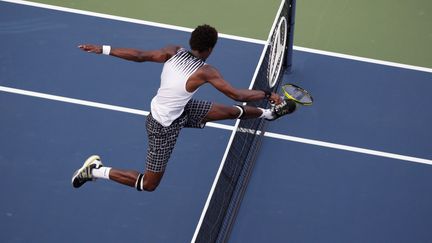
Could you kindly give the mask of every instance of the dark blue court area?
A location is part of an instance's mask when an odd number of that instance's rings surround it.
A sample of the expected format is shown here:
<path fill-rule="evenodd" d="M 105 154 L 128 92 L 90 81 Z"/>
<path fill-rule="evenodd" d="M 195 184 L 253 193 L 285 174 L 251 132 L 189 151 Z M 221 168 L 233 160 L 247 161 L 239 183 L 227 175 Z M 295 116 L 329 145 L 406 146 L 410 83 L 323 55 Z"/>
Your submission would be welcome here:
<path fill-rule="evenodd" d="M 152 97 L 157 91 L 162 64 L 135 63 L 100 55 L 88 54 L 76 48 L 80 44 L 91 43 L 145 49 L 155 49 L 170 44 L 188 45 L 188 32 L 0 2 L 0 172 L 0 242 L 190 242 L 193 236 L 230 138 L 235 121 L 220 122 L 225 128 L 186 129 L 182 131 L 162 182 L 157 191 L 150 193 L 141 192 L 107 181 L 88 183 L 78 190 L 71 187 L 71 175 L 89 155 L 98 154 L 106 165 L 126 169 L 144 170 L 147 145 L 145 116 L 32 96 L 6 90 L 10 88 L 148 111 Z M 416 71 L 299 51 L 294 51 L 292 73 L 286 75 L 285 82 L 292 82 L 304 87 L 314 95 L 315 103 L 310 107 L 302 107 L 294 114 L 269 124 L 257 161 L 228 242 L 380 242 L 430 242 L 432 238 L 432 128 L 431 98 L 432 73 Z M 248 88 L 264 46 L 260 44 L 220 38 L 212 57 L 208 60 L 236 87 Z M 227 104 L 235 104 L 209 85 L 198 90 L 196 98 Z M 288 136 L 333 144 L 324 146 L 291 140 Z M 366 149 L 366 153 L 344 150 L 335 145 Z"/>

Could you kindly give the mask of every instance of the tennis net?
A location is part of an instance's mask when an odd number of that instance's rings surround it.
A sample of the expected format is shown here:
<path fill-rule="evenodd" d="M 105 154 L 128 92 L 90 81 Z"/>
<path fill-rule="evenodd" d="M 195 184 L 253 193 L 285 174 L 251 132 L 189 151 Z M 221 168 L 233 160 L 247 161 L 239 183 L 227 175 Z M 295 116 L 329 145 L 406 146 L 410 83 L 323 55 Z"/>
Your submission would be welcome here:
<path fill-rule="evenodd" d="M 259 149 L 266 122 L 264 119 L 249 119 L 236 122 L 236 128 L 231 137 L 229 148 L 226 151 L 214 185 L 208 199 L 192 242 L 227 242 L 229 234 L 239 207 L 253 167 L 256 155 Z M 295 0 L 282 0 L 281 4 L 275 19 L 266 44 L 263 51 L 251 84 L 249 88 L 258 90 L 261 89 L 277 91 L 284 72 L 289 71 L 291 67 L 293 40 L 295 12 Z M 248 103 L 247 105 L 262 107 L 269 107 L 269 102 L 265 100 Z"/>

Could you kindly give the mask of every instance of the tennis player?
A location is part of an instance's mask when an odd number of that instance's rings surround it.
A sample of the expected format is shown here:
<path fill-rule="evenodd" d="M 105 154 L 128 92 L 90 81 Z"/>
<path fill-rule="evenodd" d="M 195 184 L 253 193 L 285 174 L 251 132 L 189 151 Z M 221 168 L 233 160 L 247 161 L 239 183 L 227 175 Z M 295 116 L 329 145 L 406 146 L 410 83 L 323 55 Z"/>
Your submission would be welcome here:
<path fill-rule="evenodd" d="M 218 34 L 214 27 L 203 25 L 197 27 L 192 33 L 189 41 L 190 50 L 177 46 L 168 46 L 161 49 L 148 51 L 125 48 L 113 48 L 109 46 L 105 46 L 87 44 L 78 46 L 82 50 L 90 53 L 103 54 L 137 62 L 152 62 L 163 63 L 160 87 L 156 95 L 151 102 L 151 113 L 147 116 L 146 125 L 148 136 L 148 146 L 145 173 L 132 170 L 122 170 L 104 166 L 99 156 L 95 155 L 89 157 L 81 168 L 75 171 L 72 178 L 73 187 L 78 188 L 88 181 L 100 178 L 108 179 L 135 188 L 139 191 L 154 191 L 160 183 L 180 131 L 183 127 L 196 128 L 203 128 L 207 122 L 228 119 L 244 119 L 261 118 L 272 120 L 293 112 L 296 108 L 295 102 L 288 100 L 283 100 L 278 94 L 266 91 L 259 90 L 237 89 L 224 79 L 217 69 L 206 63 L 206 59 L 210 56 L 217 42 Z M 207 101 L 191 99 L 199 87 L 208 83 L 233 100 L 243 102 L 267 99 L 276 105 L 269 109 L 265 109 L 249 106 L 238 105 L 228 106 Z"/>

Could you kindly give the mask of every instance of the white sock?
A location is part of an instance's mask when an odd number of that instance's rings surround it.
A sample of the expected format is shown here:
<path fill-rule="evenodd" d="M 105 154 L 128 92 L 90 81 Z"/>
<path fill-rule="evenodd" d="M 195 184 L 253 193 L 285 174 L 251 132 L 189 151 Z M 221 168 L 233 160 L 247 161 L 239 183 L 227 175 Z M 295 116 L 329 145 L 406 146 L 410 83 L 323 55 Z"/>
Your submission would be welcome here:
<path fill-rule="evenodd" d="M 99 167 L 101 168 L 96 168 L 92 170 L 92 173 L 93 177 L 98 178 L 110 179 L 109 178 L 109 173 L 111 169 L 111 167 Z"/>
<path fill-rule="evenodd" d="M 272 119 L 273 117 L 272 111 L 269 109 L 258 108 L 261 110 L 262 110 L 262 115 L 258 118 L 263 118 Z"/>

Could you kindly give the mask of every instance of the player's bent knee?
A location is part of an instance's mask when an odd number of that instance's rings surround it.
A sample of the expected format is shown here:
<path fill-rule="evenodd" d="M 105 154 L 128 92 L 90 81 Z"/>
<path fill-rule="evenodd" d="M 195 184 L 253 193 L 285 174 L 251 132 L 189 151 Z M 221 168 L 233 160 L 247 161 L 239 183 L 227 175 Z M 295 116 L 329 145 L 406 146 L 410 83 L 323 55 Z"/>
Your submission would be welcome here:
<path fill-rule="evenodd" d="M 139 191 L 146 191 L 150 192 L 155 191 L 158 186 L 160 181 L 163 174 L 164 173 L 148 175 L 150 174 L 148 173 L 144 174 L 139 174 L 136 181 L 135 186 L 135 188 Z"/>
<path fill-rule="evenodd" d="M 160 183 L 149 182 L 151 181 L 145 180 L 144 180 L 142 189 L 143 189 L 144 191 L 151 192 L 155 191 L 159 184 Z"/>
<path fill-rule="evenodd" d="M 235 111 L 233 115 L 233 119 L 242 119 L 245 115 L 246 112 L 244 106 L 240 105 L 234 105 L 233 108 L 235 108 Z"/>

